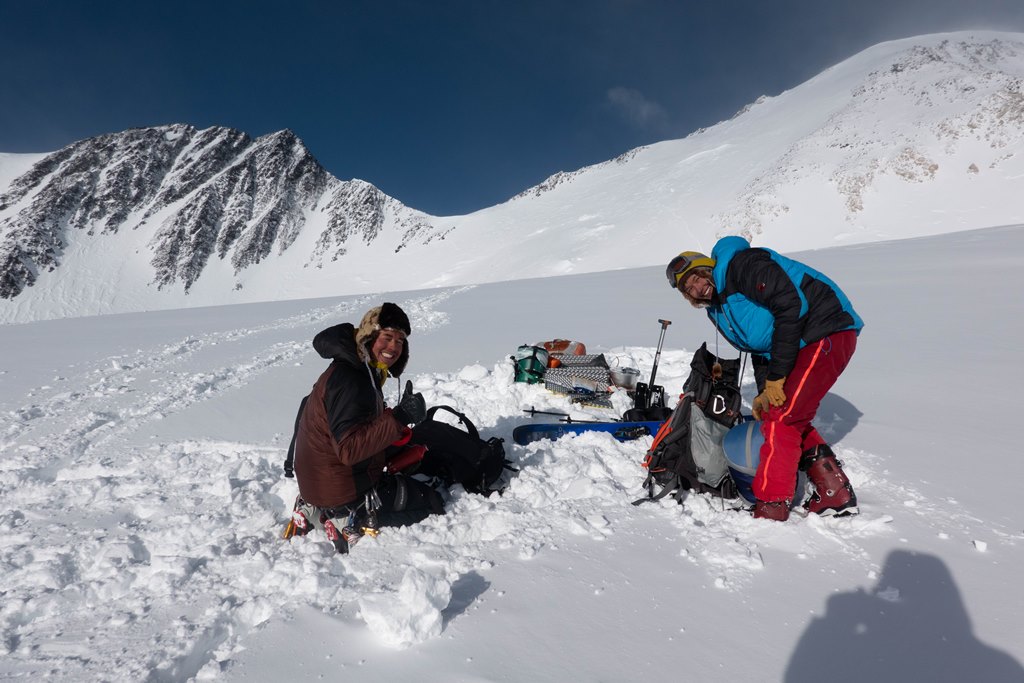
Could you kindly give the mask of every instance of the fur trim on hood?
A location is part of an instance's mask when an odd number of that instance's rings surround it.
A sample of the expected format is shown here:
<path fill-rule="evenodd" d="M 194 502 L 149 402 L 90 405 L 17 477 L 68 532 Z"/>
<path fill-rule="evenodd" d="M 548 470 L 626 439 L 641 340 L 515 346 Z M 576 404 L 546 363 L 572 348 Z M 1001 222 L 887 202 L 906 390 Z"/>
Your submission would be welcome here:
<path fill-rule="evenodd" d="M 393 329 L 402 331 L 408 337 L 411 333 L 411 326 L 408 316 L 397 304 L 386 302 L 380 306 L 368 310 L 364 315 L 355 333 L 356 346 L 361 358 L 365 361 L 373 362 L 369 352 L 380 331 L 384 329 Z M 409 358 L 409 344 L 406 338 L 401 355 L 388 371 L 391 376 L 399 377 L 404 370 Z"/>
<path fill-rule="evenodd" d="M 369 350 L 379 331 L 375 330 L 360 343 L 359 330 L 350 323 L 342 323 L 323 330 L 316 335 L 313 341 L 313 347 L 322 358 L 354 364 L 367 363 L 374 365 Z M 400 357 L 384 376 L 392 376 L 399 377 L 404 370 L 408 360 L 408 342 L 406 342 Z"/>
<path fill-rule="evenodd" d="M 709 281 L 714 284 L 711 268 L 700 266 L 691 269 L 680 281 L 682 284 L 687 276 L 700 277 Z M 693 307 L 701 309 L 709 307 L 716 300 L 717 294 L 717 288 L 712 296 L 712 302 L 704 301 L 700 301 L 691 297 L 681 286 L 678 290 Z"/>

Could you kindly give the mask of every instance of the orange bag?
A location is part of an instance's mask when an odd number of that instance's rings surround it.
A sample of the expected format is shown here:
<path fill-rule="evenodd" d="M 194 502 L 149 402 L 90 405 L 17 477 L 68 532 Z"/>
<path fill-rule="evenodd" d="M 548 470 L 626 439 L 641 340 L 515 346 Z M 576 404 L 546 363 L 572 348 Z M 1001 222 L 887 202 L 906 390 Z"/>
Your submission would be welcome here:
<path fill-rule="evenodd" d="M 550 353 L 554 353 L 566 355 L 586 355 L 586 346 L 581 342 L 564 339 L 555 339 L 550 341 L 544 342 L 537 346 L 542 346 Z"/>

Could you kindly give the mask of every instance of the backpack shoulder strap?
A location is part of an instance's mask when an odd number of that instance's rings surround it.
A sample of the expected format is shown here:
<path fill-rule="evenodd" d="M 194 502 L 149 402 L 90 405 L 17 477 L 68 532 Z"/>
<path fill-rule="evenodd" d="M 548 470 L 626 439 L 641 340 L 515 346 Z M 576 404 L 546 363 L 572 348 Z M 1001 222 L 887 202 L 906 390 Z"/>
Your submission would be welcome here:
<path fill-rule="evenodd" d="M 689 415 L 693 401 L 693 394 L 685 391 L 680 397 L 678 404 L 670 416 L 663 424 L 656 435 L 647 454 L 652 454 L 659 450 L 663 450 L 676 441 L 689 435 Z"/>
<path fill-rule="evenodd" d="M 295 444 L 300 421 L 309 396 L 307 395 L 301 400 L 295 420 L 293 431 L 293 435 L 289 445 L 283 468 L 285 477 L 290 478 L 294 478 L 294 456 Z"/>
<path fill-rule="evenodd" d="M 469 434 L 475 438 L 479 439 L 479 432 L 475 426 L 466 415 L 456 410 L 450 406 L 444 405 L 438 405 L 430 408 L 427 412 L 425 419 L 433 421 L 435 412 L 440 409 L 451 413 L 456 416 L 465 427 Z"/>

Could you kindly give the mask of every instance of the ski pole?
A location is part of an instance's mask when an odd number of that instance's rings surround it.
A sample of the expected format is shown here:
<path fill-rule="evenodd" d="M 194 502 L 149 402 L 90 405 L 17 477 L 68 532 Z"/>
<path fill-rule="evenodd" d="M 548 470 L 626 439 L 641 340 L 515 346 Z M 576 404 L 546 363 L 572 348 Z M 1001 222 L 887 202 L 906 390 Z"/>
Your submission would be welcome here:
<path fill-rule="evenodd" d="M 661 331 L 659 340 L 653 365 L 651 377 L 649 385 L 653 390 L 659 361 L 666 330 L 672 321 L 659 319 L 658 321 L 661 325 Z"/>
<path fill-rule="evenodd" d="M 557 412 L 537 410 L 532 407 L 528 410 L 524 409 L 523 412 L 528 413 L 531 417 L 535 415 L 548 415 L 565 417 L 569 417 L 568 413 L 561 412 Z"/>
<path fill-rule="evenodd" d="M 601 423 L 606 422 L 601 420 L 591 420 L 573 419 L 569 414 L 561 412 L 557 412 L 537 410 L 531 407 L 529 410 L 524 409 L 523 412 L 532 415 L 548 415 L 560 417 L 559 422 L 563 422 L 571 424 L 580 423 Z"/>

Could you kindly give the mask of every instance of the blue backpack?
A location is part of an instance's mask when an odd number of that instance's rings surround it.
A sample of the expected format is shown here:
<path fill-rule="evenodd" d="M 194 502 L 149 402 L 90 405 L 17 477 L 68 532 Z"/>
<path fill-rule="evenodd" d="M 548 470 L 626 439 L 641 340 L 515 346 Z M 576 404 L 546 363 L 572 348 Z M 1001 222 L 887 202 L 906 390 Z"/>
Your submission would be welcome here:
<path fill-rule="evenodd" d="M 764 439 L 760 429 L 760 422 L 747 417 L 747 420 L 729 430 L 724 436 L 723 446 L 728 462 L 729 471 L 738 492 L 743 499 L 752 505 L 756 502 L 752 487 L 759 461 L 759 455 Z M 806 474 L 801 471 L 798 475 L 797 483 L 793 498 L 794 507 L 802 502 L 806 488 Z"/>

